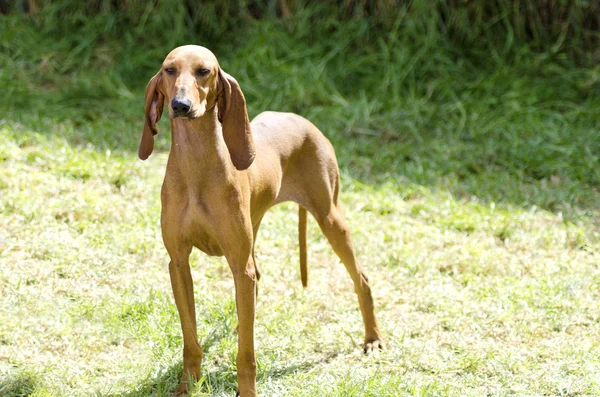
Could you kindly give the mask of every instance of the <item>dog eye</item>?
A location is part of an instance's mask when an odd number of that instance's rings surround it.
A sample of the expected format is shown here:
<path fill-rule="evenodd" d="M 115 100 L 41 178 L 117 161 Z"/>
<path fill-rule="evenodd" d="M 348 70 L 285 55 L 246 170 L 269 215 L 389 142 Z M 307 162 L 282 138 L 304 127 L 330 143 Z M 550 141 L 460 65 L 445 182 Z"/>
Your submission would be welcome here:
<path fill-rule="evenodd" d="M 166 68 L 164 69 L 166 73 L 170 75 L 174 75 L 176 73 L 176 69 L 174 68 Z"/>
<path fill-rule="evenodd" d="M 204 76 L 208 74 L 209 74 L 210 70 L 208 69 L 201 69 L 203 68 L 196 70 L 196 74 L 199 76 Z"/>

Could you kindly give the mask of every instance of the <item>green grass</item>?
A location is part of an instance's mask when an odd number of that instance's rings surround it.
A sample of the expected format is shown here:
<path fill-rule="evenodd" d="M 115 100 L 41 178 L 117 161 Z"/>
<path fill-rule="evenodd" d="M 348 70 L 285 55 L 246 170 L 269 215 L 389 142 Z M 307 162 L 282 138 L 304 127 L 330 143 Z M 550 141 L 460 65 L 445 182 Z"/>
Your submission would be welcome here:
<path fill-rule="evenodd" d="M 267 19 L 243 24 L 244 36 L 194 41 L 214 49 L 224 69 L 240 80 L 252 116 L 265 109 L 295 111 L 314 121 L 335 144 L 342 172 L 342 199 L 359 257 L 371 279 L 379 318 L 389 348 L 370 357 L 361 354 L 362 324 L 350 280 L 312 219 L 309 230 L 309 288 L 303 291 L 299 278 L 295 206 L 276 206 L 265 219 L 258 239 L 257 258 L 262 274 L 257 313 L 258 388 L 262 396 L 591 396 L 600 394 L 600 229 L 600 139 L 600 68 L 578 64 L 558 48 L 536 53 L 524 43 L 489 42 L 466 49 L 446 39 L 426 15 L 401 14 L 390 30 L 383 32 L 367 19 L 344 25 L 332 18 L 313 25 L 311 10 L 304 10 L 291 23 Z M 159 232 L 159 195 L 169 144 L 168 122 L 162 120 L 157 152 L 146 162 L 138 161 L 136 151 L 142 125 L 143 86 L 171 47 L 191 40 L 184 31 L 139 41 L 143 33 L 180 14 L 151 14 L 144 25 L 134 25 L 127 37 L 110 35 L 124 22 L 119 16 L 101 15 L 68 29 L 53 19 L 35 22 L 20 14 L 2 18 L 0 82 L 2 86 L 0 132 L 0 396 L 165 396 L 177 386 L 181 370 L 181 331 L 168 280 L 167 257 Z M 193 396 L 232 396 L 235 391 L 236 321 L 232 279 L 226 261 L 194 252 L 192 260 L 200 337 L 205 351 L 202 378 Z"/>

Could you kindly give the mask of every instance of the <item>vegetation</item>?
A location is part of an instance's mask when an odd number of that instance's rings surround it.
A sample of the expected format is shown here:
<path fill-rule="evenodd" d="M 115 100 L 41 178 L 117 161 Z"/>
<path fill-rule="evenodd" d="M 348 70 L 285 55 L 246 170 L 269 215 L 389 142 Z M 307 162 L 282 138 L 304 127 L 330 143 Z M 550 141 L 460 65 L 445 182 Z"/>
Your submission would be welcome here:
<path fill-rule="evenodd" d="M 201 7 L 173 1 L 96 2 L 95 8 L 70 0 L 35 2 L 38 9 L 0 15 L 0 110 L 0 396 L 164 396 L 175 388 L 180 374 L 181 332 L 172 298 L 159 226 L 159 191 L 170 141 L 167 120 L 163 120 L 156 153 L 145 163 L 135 155 L 142 126 L 143 88 L 170 49 L 185 43 L 203 44 L 215 52 L 223 68 L 241 82 L 252 116 L 265 109 L 297 112 L 315 122 L 335 144 L 343 176 L 342 199 L 360 257 L 371 279 L 388 350 L 367 358 L 359 352 L 363 326 L 349 279 L 314 223 L 309 230 L 309 288 L 303 291 L 299 279 L 295 212 L 288 204 L 274 208 L 261 229 L 257 249 L 261 279 L 257 326 L 259 392 L 265 396 L 363 396 L 600 395 L 600 268 L 600 161 L 600 90 L 595 2 L 544 0 L 535 10 L 517 1 L 428 2 L 350 1 L 308 6 L 301 2 L 208 2 Z M 224 259 L 192 254 L 200 335 L 205 351 L 203 378 L 197 385 L 194 396 L 235 394 L 236 321 L 232 279 Z"/>

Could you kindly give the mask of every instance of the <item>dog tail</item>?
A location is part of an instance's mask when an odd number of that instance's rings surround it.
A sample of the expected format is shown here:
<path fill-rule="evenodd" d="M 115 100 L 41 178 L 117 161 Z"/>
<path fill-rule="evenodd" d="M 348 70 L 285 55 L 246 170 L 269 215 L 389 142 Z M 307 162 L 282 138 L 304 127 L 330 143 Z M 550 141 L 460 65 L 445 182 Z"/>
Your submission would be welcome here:
<path fill-rule="evenodd" d="M 301 281 L 304 288 L 308 287 L 307 286 L 308 275 L 307 264 L 307 210 L 301 206 L 299 206 L 299 242 L 300 264 Z"/>

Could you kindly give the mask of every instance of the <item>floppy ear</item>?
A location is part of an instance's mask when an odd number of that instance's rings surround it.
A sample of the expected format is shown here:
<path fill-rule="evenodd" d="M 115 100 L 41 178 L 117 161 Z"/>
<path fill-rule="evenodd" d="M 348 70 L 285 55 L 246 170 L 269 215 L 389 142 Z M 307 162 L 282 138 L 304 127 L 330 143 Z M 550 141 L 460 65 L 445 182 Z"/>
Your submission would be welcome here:
<path fill-rule="evenodd" d="M 255 157 L 255 149 L 246 107 L 245 98 L 236 80 L 219 68 L 217 91 L 218 89 L 218 118 L 222 125 L 223 135 L 233 164 L 239 170 L 245 170 L 251 165 Z"/>
<path fill-rule="evenodd" d="M 154 137 L 157 133 L 156 123 L 160 120 L 163 111 L 164 97 L 163 93 L 161 92 L 160 85 L 162 78 L 161 71 L 160 71 L 152 78 L 151 78 L 147 86 L 145 96 L 145 122 L 142 136 L 138 152 L 139 159 L 146 160 L 153 151 L 154 141 Z"/>

